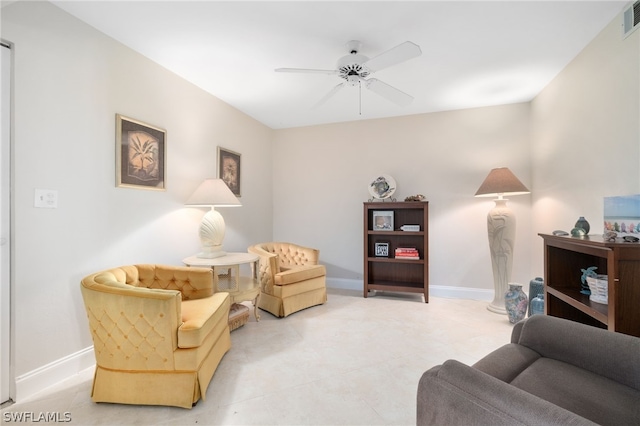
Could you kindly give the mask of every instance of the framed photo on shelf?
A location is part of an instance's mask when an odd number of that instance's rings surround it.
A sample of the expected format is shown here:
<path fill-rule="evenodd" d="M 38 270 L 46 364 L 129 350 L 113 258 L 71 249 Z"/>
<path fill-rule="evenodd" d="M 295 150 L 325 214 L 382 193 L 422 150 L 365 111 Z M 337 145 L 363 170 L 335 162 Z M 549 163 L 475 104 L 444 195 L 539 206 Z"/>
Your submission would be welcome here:
<path fill-rule="evenodd" d="M 375 256 L 378 257 L 389 257 L 389 243 L 387 242 L 377 242 L 379 243 L 375 243 Z"/>
<path fill-rule="evenodd" d="M 394 211 L 373 211 L 373 231 L 394 231 Z"/>
<path fill-rule="evenodd" d="M 116 113 L 116 186 L 153 190 L 165 190 L 166 144 L 166 130 L 148 124 Z"/>
<path fill-rule="evenodd" d="M 224 181 L 236 197 L 240 197 L 241 169 L 241 154 L 232 151 L 218 146 L 218 177 Z"/>

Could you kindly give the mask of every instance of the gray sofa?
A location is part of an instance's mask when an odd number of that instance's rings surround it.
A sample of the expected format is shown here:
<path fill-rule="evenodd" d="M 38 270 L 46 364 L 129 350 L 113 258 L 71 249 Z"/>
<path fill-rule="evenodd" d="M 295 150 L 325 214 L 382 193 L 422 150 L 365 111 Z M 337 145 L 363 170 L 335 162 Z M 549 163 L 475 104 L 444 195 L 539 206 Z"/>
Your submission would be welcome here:
<path fill-rule="evenodd" d="M 417 399 L 417 425 L 617 425 L 640 425 L 640 338 L 613 332 L 546 315 L 535 315 L 514 325 L 510 343 L 501 347 L 470 367 L 454 360 L 449 360 L 425 372 L 419 381 Z"/>

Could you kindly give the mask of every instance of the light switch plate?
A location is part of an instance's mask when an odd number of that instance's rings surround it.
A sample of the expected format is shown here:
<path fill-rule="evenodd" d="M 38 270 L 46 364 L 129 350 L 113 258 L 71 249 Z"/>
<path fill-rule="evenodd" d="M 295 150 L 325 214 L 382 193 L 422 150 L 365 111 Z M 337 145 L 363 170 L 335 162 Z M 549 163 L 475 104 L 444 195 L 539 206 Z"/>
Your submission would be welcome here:
<path fill-rule="evenodd" d="M 40 189 L 36 189 L 35 192 L 34 207 L 39 208 L 57 208 L 58 198 L 58 193 L 56 190 Z"/>

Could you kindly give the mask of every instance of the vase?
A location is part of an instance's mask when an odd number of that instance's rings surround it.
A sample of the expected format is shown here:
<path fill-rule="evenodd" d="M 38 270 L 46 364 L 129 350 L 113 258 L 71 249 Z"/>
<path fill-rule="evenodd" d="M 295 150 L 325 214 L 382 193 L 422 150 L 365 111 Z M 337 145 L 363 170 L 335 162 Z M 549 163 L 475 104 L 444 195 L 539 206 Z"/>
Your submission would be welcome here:
<path fill-rule="evenodd" d="M 528 306 L 528 298 L 522 289 L 522 285 L 515 283 L 509 283 L 509 288 L 505 294 L 505 307 L 510 323 L 514 324 L 525 318 Z"/>
<path fill-rule="evenodd" d="M 544 314 L 544 294 L 540 293 L 531 301 L 530 310 L 530 315 L 543 314 Z"/>
<path fill-rule="evenodd" d="M 538 295 L 543 293 L 544 289 L 544 282 L 542 277 L 536 277 L 530 281 L 529 286 L 529 303 L 528 316 L 532 316 L 531 304 L 532 300 Z"/>
<path fill-rule="evenodd" d="M 590 230 L 590 225 L 588 221 L 583 217 L 581 216 L 575 224 L 574 228 L 582 228 L 585 232 L 585 234 L 588 234 Z"/>

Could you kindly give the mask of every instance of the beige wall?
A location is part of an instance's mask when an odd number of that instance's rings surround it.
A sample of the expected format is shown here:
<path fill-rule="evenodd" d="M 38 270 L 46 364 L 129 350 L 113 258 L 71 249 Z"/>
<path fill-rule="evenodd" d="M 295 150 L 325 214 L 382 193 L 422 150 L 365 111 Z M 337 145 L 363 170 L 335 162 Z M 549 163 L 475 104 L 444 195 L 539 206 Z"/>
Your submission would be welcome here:
<path fill-rule="evenodd" d="M 216 176 L 217 144 L 242 154 L 242 207 L 222 211 L 227 223 L 226 250 L 239 251 L 257 241 L 271 239 L 271 130 L 46 2 L 17 2 L 2 9 L 2 38 L 15 44 L 14 165 L 14 312 L 15 320 L 14 363 L 19 392 L 52 370 L 64 370 L 66 360 L 77 368 L 74 356 L 92 345 L 79 290 L 79 279 L 94 271 L 123 264 L 146 263 L 181 264 L 181 259 L 195 253 L 199 247 L 197 229 L 204 209 L 184 208 L 183 204 L 203 179 Z M 115 113 L 119 113 L 167 129 L 167 157 L 166 192 L 159 192 L 115 187 Z M 58 190 L 58 209 L 34 209 L 34 192 L 36 188 Z"/>
<path fill-rule="evenodd" d="M 275 239 L 295 241 L 320 248 L 322 261 L 327 264 L 329 277 L 341 280 L 344 286 L 361 288 L 363 267 L 362 240 L 363 236 L 362 203 L 370 197 L 367 185 L 380 174 L 389 174 L 396 180 L 398 188 L 394 196 L 401 200 L 410 195 L 424 194 L 430 203 L 430 282 L 433 294 L 487 298 L 494 290 L 487 236 L 486 215 L 494 204 L 490 199 L 473 197 L 491 168 L 508 166 L 526 185 L 530 185 L 529 118 L 529 103 L 329 125 L 276 131 L 274 150 L 274 233 Z M 509 202 L 518 220 L 513 276 L 514 281 L 527 283 L 530 279 L 530 218 L 529 199 L 527 195 L 514 198 Z M 462 294 L 457 287 L 466 289 Z"/>
<path fill-rule="evenodd" d="M 532 160 L 533 180 L 532 207 L 533 228 L 539 232 L 551 232 L 556 229 L 570 230 L 579 216 L 584 216 L 591 224 L 592 233 L 603 233 L 603 196 L 640 194 L 640 31 L 636 31 L 626 39 L 622 38 L 619 18 L 615 18 L 532 102 Z M 533 246 L 532 269 L 539 268 L 542 263 L 541 239 L 537 238 Z"/>

